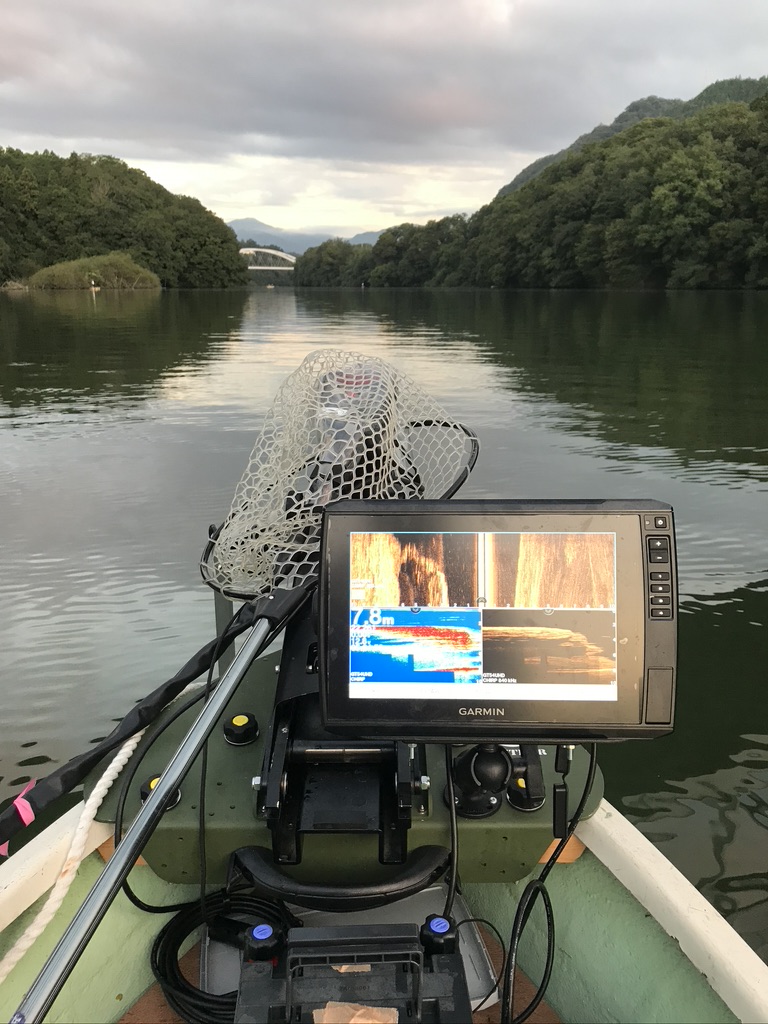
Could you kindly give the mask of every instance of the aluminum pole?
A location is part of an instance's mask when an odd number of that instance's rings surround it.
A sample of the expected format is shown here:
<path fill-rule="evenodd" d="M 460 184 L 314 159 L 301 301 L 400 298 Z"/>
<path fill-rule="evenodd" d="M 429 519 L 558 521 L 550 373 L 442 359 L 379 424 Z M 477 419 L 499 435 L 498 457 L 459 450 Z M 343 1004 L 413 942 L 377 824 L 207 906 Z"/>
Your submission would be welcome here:
<path fill-rule="evenodd" d="M 126 832 L 122 840 L 12 1018 L 12 1024 L 39 1024 L 47 1013 L 133 866 L 135 861 L 157 825 L 169 796 L 178 788 L 270 631 L 270 623 L 265 619 L 257 621 L 231 665 L 218 684 L 157 783 Z"/>

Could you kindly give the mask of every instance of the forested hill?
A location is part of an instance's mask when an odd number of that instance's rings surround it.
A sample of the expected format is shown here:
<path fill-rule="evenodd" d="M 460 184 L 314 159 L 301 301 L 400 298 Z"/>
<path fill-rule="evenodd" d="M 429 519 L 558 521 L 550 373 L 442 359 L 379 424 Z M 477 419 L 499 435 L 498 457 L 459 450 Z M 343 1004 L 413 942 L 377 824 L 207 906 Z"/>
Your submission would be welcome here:
<path fill-rule="evenodd" d="M 546 169 L 523 189 L 496 199 L 468 219 L 457 215 L 421 226 L 407 224 L 385 231 L 374 246 L 353 246 L 336 239 L 306 253 L 296 263 L 296 284 L 399 286 L 472 286 L 510 288 L 768 288 L 768 95 L 752 102 L 711 106 L 683 120 L 647 119 L 602 143 L 588 146 Z"/>
<path fill-rule="evenodd" d="M 768 75 L 757 79 L 740 77 L 718 81 L 708 86 L 695 97 L 687 101 L 651 96 L 632 102 L 610 125 L 600 124 L 589 132 L 580 136 L 568 147 L 556 153 L 542 157 L 528 165 L 510 182 L 499 190 L 497 198 L 515 191 L 531 180 L 547 167 L 589 144 L 604 141 L 644 119 L 663 117 L 681 119 L 692 115 L 709 106 L 735 101 L 748 103 L 768 92 Z"/>
<path fill-rule="evenodd" d="M 112 157 L 73 154 L 65 159 L 49 152 L 26 154 L 17 150 L 0 148 L 0 284 L 9 279 L 24 279 L 49 264 L 123 251 L 131 255 L 136 262 L 157 274 L 165 287 L 221 287 L 245 282 L 247 275 L 234 233 L 227 225 L 193 198 L 173 195 L 143 173 Z"/>

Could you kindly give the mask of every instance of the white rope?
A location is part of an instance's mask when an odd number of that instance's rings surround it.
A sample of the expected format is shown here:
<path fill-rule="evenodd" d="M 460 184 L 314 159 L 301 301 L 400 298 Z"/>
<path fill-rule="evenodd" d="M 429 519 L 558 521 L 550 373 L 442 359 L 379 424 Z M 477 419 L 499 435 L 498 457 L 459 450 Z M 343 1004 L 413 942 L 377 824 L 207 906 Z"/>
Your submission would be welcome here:
<path fill-rule="evenodd" d="M 48 925 L 61 905 L 74 879 L 83 857 L 83 853 L 91 825 L 99 808 L 111 786 L 127 763 L 137 746 L 145 730 L 141 730 L 128 739 L 120 749 L 95 787 L 86 803 L 72 838 L 68 852 L 58 878 L 42 908 L 23 934 L 0 962 L 0 985 Z"/>

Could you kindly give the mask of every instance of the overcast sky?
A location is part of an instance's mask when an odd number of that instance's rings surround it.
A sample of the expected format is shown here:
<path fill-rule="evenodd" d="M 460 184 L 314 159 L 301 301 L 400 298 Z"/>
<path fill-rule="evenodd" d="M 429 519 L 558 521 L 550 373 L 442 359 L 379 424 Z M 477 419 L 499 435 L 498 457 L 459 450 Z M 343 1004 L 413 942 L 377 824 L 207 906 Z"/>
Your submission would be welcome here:
<path fill-rule="evenodd" d="M 226 220 L 249 215 L 281 228 L 324 228 L 346 234 L 478 208 L 532 159 L 560 148 L 601 122 L 609 122 L 631 101 L 650 94 L 688 99 L 717 78 L 768 75 L 768 0 L 406 0 L 43 0 L 7 0 L 0 22 L 0 146 L 112 154 L 143 170 L 172 191 L 192 195 Z"/>

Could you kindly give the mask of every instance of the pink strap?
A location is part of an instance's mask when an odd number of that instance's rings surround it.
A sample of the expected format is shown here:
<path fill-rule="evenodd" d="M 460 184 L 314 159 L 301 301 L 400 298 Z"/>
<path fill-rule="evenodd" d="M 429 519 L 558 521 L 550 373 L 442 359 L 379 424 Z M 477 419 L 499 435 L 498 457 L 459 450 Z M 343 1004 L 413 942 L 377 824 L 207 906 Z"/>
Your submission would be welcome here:
<path fill-rule="evenodd" d="M 24 826 L 29 826 L 35 819 L 34 811 L 29 802 L 25 799 L 26 795 L 34 786 L 36 780 L 31 780 L 17 796 L 12 802 Z M 0 855 L 4 856 L 8 856 L 8 849 L 9 843 L 7 842 L 0 846 Z"/>
<path fill-rule="evenodd" d="M 26 794 L 34 787 L 36 779 L 29 782 L 13 801 L 13 805 L 16 809 L 25 827 L 31 824 L 35 819 L 34 810 L 25 798 Z"/>

